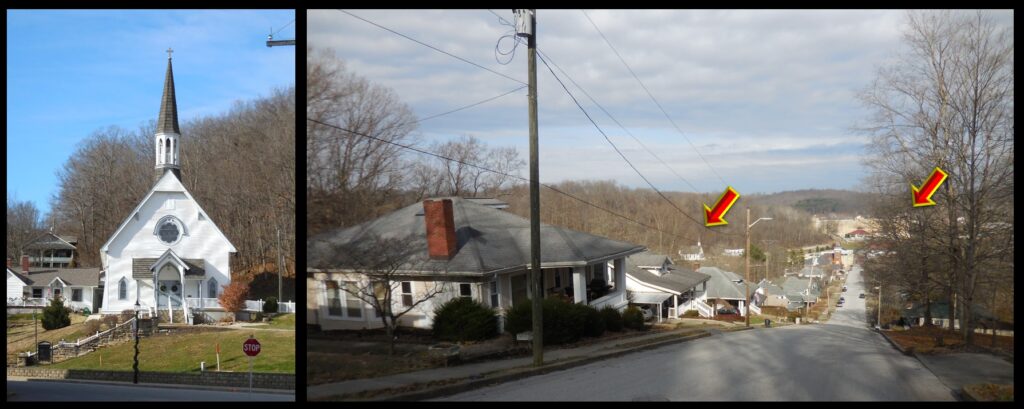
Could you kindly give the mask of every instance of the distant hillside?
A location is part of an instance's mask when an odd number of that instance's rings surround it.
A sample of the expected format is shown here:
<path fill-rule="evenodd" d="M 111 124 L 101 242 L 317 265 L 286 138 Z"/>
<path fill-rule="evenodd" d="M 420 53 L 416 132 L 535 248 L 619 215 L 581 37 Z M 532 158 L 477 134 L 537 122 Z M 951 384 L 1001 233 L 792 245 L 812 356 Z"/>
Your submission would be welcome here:
<path fill-rule="evenodd" d="M 830 217 L 841 217 L 861 215 L 866 217 L 870 215 L 870 194 L 846 190 L 828 189 L 806 189 L 802 190 L 781 192 L 764 195 L 751 195 L 752 199 L 756 198 L 759 203 L 771 205 L 789 206 L 811 214 L 822 215 Z"/>

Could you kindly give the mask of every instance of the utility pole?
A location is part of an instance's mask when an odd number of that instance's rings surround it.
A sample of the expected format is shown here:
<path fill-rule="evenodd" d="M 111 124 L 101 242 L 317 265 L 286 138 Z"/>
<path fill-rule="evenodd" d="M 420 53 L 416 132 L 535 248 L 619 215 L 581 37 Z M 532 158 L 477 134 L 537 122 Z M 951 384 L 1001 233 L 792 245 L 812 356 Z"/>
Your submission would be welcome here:
<path fill-rule="evenodd" d="M 531 266 L 529 276 L 529 289 L 531 289 L 533 366 L 543 366 L 543 324 L 542 319 L 543 277 L 540 265 L 541 258 L 540 251 L 540 220 L 538 144 L 537 101 L 536 65 L 536 32 L 535 9 L 519 9 L 515 11 L 519 15 L 522 28 L 517 27 L 517 35 L 528 37 L 528 68 L 529 94 L 528 98 L 530 166 L 530 184 Z"/>
<path fill-rule="evenodd" d="M 745 251 L 746 267 L 746 275 L 745 282 L 746 288 L 745 323 L 748 328 L 750 325 L 750 311 L 749 307 L 750 303 L 749 281 L 750 277 L 750 229 L 751 225 L 750 220 L 750 208 L 747 206 L 746 235 L 746 247 Z"/>
<path fill-rule="evenodd" d="M 279 286 L 278 297 L 277 301 L 280 303 L 284 301 L 282 297 L 282 285 L 283 279 L 282 279 L 284 264 L 283 254 L 281 250 L 280 233 L 280 228 L 277 228 L 277 241 L 278 261 L 277 265 L 278 275 L 278 282 Z"/>

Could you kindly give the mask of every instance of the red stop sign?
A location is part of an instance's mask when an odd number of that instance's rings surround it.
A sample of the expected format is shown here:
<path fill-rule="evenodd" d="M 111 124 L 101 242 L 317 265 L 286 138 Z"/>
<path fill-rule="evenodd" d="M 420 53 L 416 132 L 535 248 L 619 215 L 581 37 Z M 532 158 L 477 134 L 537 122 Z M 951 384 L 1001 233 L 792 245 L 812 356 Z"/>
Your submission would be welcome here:
<path fill-rule="evenodd" d="M 243 351 L 246 355 L 250 356 L 254 356 L 258 355 L 261 349 L 261 344 L 254 338 L 250 338 L 243 343 Z"/>

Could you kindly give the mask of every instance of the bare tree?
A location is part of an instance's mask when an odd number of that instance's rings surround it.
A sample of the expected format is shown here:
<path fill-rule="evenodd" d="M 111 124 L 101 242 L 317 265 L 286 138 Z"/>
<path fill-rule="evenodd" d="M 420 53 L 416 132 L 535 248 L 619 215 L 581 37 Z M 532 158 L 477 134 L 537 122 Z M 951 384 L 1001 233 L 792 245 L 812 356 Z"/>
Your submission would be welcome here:
<path fill-rule="evenodd" d="M 43 226 L 39 211 L 32 202 L 28 201 L 21 202 L 8 191 L 7 200 L 7 253 L 8 257 L 14 258 L 16 262 L 20 262 L 21 255 L 25 254 L 25 247 L 33 240 L 43 233 Z"/>
<path fill-rule="evenodd" d="M 342 281 L 354 282 L 356 285 L 344 285 L 339 288 L 349 295 L 372 307 L 386 331 L 389 341 L 389 354 L 393 355 L 395 336 L 401 318 L 421 305 L 449 291 L 448 282 L 428 281 L 435 278 L 423 278 L 438 274 L 437 265 L 417 256 L 423 250 L 411 245 L 414 238 L 399 239 L 374 237 L 369 237 L 337 246 L 334 256 L 319 259 L 317 267 L 324 272 L 336 272 L 342 276 Z M 396 299 L 395 294 L 403 294 L 402 289 L 403 281 L 415 281 L 421 283 L 423 288 L 419 291 Z"/>
<path fill-rule="evenodd" d="M 876 80 L 861 96 L 873 114 L 864 130 L 874 135 L 871 164 L 876 173 L 890 176 L 878 180 L 891 184 L 921 183 L 935 165 L 942 167 L 949 175 L 942 191 L 935 195 L 943 207 L 942 219 L 931 222 L 945 225 L 944 240 L 928 242 L 946 255 L 946 277 L 947 297 L 954 306 L 950 319 L 951 329 L 958 317 L 964 341 L 971 344 L 975 296 L 979 283 L 986 281 L 987 266 L 1013 256 L 1000 244 L 1012 236 L 1012 212 L 1006 204 L 1012 203 L 1013 181 L 1013 53 L 1012 28 L 1000 28 L 983 12 L 970 13 L 946 12 L 909 12 L 905 40 L 910 49 L 894 64 L 881 69 Z"/>

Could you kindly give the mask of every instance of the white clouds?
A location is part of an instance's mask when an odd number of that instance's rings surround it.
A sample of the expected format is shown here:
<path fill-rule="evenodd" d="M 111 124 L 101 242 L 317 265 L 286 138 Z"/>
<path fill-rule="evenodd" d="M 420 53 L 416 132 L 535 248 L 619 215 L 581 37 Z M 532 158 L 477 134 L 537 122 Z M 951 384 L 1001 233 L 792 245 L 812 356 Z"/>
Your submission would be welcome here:
<path fill-rule="evenodd" d="M 826 163 L 847 165 L 834 182 L 837 188 L 855 185 L 858 165 L 848 160 L 860 154 L 863 139 L 845 131 L 863 115 L 854 94 L 870 81 L 877 66 L 899 50 L 903 10 L 590 10 L 586 11 L 689 138 L 725 177 L 762 181 L 766 173 L 786 178 L 776 185 L 799 189 L 802 179 L 811 186 L 830 179 L 820 176 Z M 517 83 L 456 60 L 335 10 L 309 11 L 309 45 L 334 48 L 357 74 L 394 89 L 419 117 L 429 116 L 515 89 Z M 720 184 L 683 138 L 673 128 L 579 10 L 538 10 L 538 47 L 665 160 L 676 160 L 701 179 L 698 187 Z M 541 150 L 546 181 L 578 178 L 615 179 L 634 185 L 641 180 L 615 154 L 538 60 L 538 82 L 541 131 L 549 145 Z M 495 63 L 494 45 L 508 30 L 487 10 L 358 10 L 353 13 L 512 77 L 526 81 L 526 48 L 521 45 L 510 65 Z M 427 140 L 434 135 L 474 134 L 492 143 L 514 144 L 526 155 L 526 91 L 420 125 Z M 640 148 L 567 80 L 565 81 L 591 115 L 625 149 Z M 659 164 L 655 163 L 652 180 L 669 173 Z M 751 166 L 773 169 L 755 172 L 740 171 Z M 511 21 L 511 11 L 504 9 L 494 11 Z M 566 129 L 586 136 L 566 137 Z M 642 158 L 650 155 L 640 150 L 635 154 Z"/>

